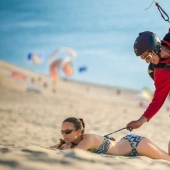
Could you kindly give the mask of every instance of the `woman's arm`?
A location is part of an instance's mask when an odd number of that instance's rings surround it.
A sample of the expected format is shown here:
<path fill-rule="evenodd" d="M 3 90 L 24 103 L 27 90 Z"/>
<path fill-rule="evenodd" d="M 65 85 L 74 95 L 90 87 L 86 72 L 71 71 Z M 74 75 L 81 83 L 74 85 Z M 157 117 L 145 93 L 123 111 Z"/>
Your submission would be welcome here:
<path fill-rule="evenodd" d="M 67 143 L 63 144 L 60 148 L 62 150 L 71 149 L 72 147 L 72 143 Z"/>
<path fill-rule="evenodd" d="M 95 144 L 92 136 L 89 136 L 84 138 L 79 142 L 79 144 L 73 148 L 76 148 L 77 148 L 85 150 L 92 149 L 91 147 L 96 145 Z M 63 150 L 70 149 L 72 148 L 72 143 L 66 143 L 62 140 L 60 138 L 60 143 L 52 146 L 49 148 L 54 149 L 59 149 Z"/>
<path fill-rule="evenodd" d="M 54 145 L 48 148 L 53 149 L 58 149 L 60 144 L 61 143 Z"/>
<path fill-rule="evenodd" d="M 57 149 L 61 148 L 64 143 L 65 145 L 65 141 L 63 139 L 59 139 L 60 143 L 57 144 L 50 147 L 49 148 L 53 149 Z"/>
<path fill-rule="evenodd" d="M 60 143 L 55 145 L 54 145 L 48 148 L 50 149 L 54 149 L 52 150 L 58 149 L 62 150 L 71 149 L 72 145 L 71 143 L 67 143 L 66 145 L 66 143 L 61 145 Z"/>

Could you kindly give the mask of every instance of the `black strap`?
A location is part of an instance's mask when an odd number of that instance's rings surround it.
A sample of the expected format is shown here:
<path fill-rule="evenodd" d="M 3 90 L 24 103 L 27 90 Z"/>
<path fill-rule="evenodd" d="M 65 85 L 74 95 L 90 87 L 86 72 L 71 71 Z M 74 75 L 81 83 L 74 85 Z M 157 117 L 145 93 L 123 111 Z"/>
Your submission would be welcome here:
<path fill-rule="evenodd" d="M 160 13 L 162 17 L 165 21 L 170 22 L 169 20 L 169 16 L 168 15 L 162 8 L 158 3 L 154 4 L 157 6 Z M 166 15 L 167 19 L 165 17 Z M 164 17 L 164 15 L 165 15 L 165 16 Z"/>
<path fill-rule="evenodd" d="M 126 127 L 122 128 L 113 132 L 110 133 L 106 135 L 103 136 L 107 138 L 108 138 L 108 136 L 112 134 L 120 131 L 126 129 L 130 131 L 131 133 L 132 129 L 129 127 Z"/>
<path fill-rule="evenodd" d="M 168 14 L 164 11 L 162 7 L 154 0 L 153 0 L 151 4 L 148 8 L 144 9 L 146 10 L 150 8 L 152 5 L 154 1 L 155 3 L 155 4 L 158 8 L 159 11 L 161 15 L 164 20 L 170 23 Z M 168 19 L 165 18 L 166 16 L 167 18 Z"/>

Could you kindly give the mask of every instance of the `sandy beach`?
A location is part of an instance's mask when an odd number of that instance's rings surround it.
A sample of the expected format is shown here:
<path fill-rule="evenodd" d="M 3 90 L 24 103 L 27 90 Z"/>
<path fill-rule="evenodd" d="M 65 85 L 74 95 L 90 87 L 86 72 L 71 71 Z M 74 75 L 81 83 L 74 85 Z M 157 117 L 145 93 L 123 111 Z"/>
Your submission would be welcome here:
<path fill-rule="evenodd" d="M 155 160 L 145 157 L 127 157 L 104 155 L 99 155 L 76 149 L 64 151 L 58 151 L 44 149 L 57 143 L 61 137 L 60 130 L 62 121 L 66 118 L 71 116 L 80 117 L 84 119 L 86 123 L 86 132 L 104 135 L 122 128 L 130 121 L 138 118 L 144 112 L 144 108 L 139 107 L 139 101 L 133 96 L 138 92 L 134 90 L 103 86 L 77 82 L 65 79 L 60 79 L 56 84 L 52 83 L 48 75 L 43 75 L 0 61 L 0 170 L 7 170 L 15 169 L 20 170 L 43 170 L 47 169 L 70 170 L 87 170 L 91 169 L 96 170 L 110 170 L 114 169 L 125 170 L 133 169 L 138 170 L 169 170 L 170 166 L 170 162 L 162 160 Z M 161 148 L 167 152 L 168 142 L 170 138 L 170 113 L 167 109 L 170 103 L 167 99 L 164 105 L 159 112 L 150 122 L 146 123 L 140 128 L 132 131 L 133 133 L 148 137 L 152 141 Z M 124 130 L 123 130 L 112 135 L 117 140 L 131 132 Z"/>

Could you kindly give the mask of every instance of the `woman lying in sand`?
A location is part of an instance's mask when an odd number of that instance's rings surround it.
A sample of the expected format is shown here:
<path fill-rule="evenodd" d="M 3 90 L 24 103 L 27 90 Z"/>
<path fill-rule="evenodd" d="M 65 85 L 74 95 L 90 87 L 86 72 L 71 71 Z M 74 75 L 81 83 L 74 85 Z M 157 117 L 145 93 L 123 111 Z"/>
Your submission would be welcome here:
<path fill-rule="evenodd" d="M 64 140 L 60 140 L 60 143 L 50 147 L 52 149 L 61 149 L 63 150 L 73 148 L 78 148 L 89 151 L 94 153 L 103 154 L 115 155 L 122 156 L 146 156 L 155 159 L 162 159 L 170 161 L 170 141 L 169 144 L 168 149 L 168 153 L 164 151 L 158 147 L 148 139 L 145 137 L 140 136 L 132 134 L 130 134 L 124 137 L 117 142 L 114 141 L 113 138 L 111 139 L 98 135 L 92 134 L 86 134 L 84 133 L 85 129 L 85 124 L 83 120 L 78 118 L 73 117 L 69 117 L 63 121 L 61 129 L 61 133 L 63 136 Z"/>

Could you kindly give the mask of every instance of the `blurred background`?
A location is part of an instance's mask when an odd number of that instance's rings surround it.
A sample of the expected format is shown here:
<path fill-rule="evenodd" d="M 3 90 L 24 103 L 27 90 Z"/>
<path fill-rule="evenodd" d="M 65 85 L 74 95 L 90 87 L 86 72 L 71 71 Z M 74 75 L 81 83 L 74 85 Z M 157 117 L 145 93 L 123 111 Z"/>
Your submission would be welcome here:
<path fill-rule="evenodd" d="M 169 26 L 170 28 L 170 23 L 163 20 L 154 2 L 151 7 L 152 0 L 127 0 L 129 1 L 119 0 L 116 1 L 112 0 L 88 0 L 84 1 L 80 0 L 24 0 L 0 0 L 0 60 L 5 61 L 30 70 L 47 75 L 49 75 L 49 59 L 53 52 L 64 47 L 68 47 L 73 49 L 77 52 L 77 57 L 73 59 L 74 75 L 68 79 L 84 82 L 88 82 L 103 85 L 113 86 L 139 90 L 146 87 L 154 91 L 154 84 L 147 72 L 148 65 L 135 56 L 133 49 L 133 44 L 139 32 L 146 31 L 152 31 L 156 33 L 161 40 L 168 31 Z M 170 15 L 170 0 L 159 0 L 158 2 L 163 9 Z M 66 51 L 53 56 L 53 59 L 70 56 Z M 34 56 L 34 61 L 31 60 L 31 56 Z M 61 78 L 66 76 L 61 73 Z M 146 11 L 145 9 L 151 6 Z"/>

